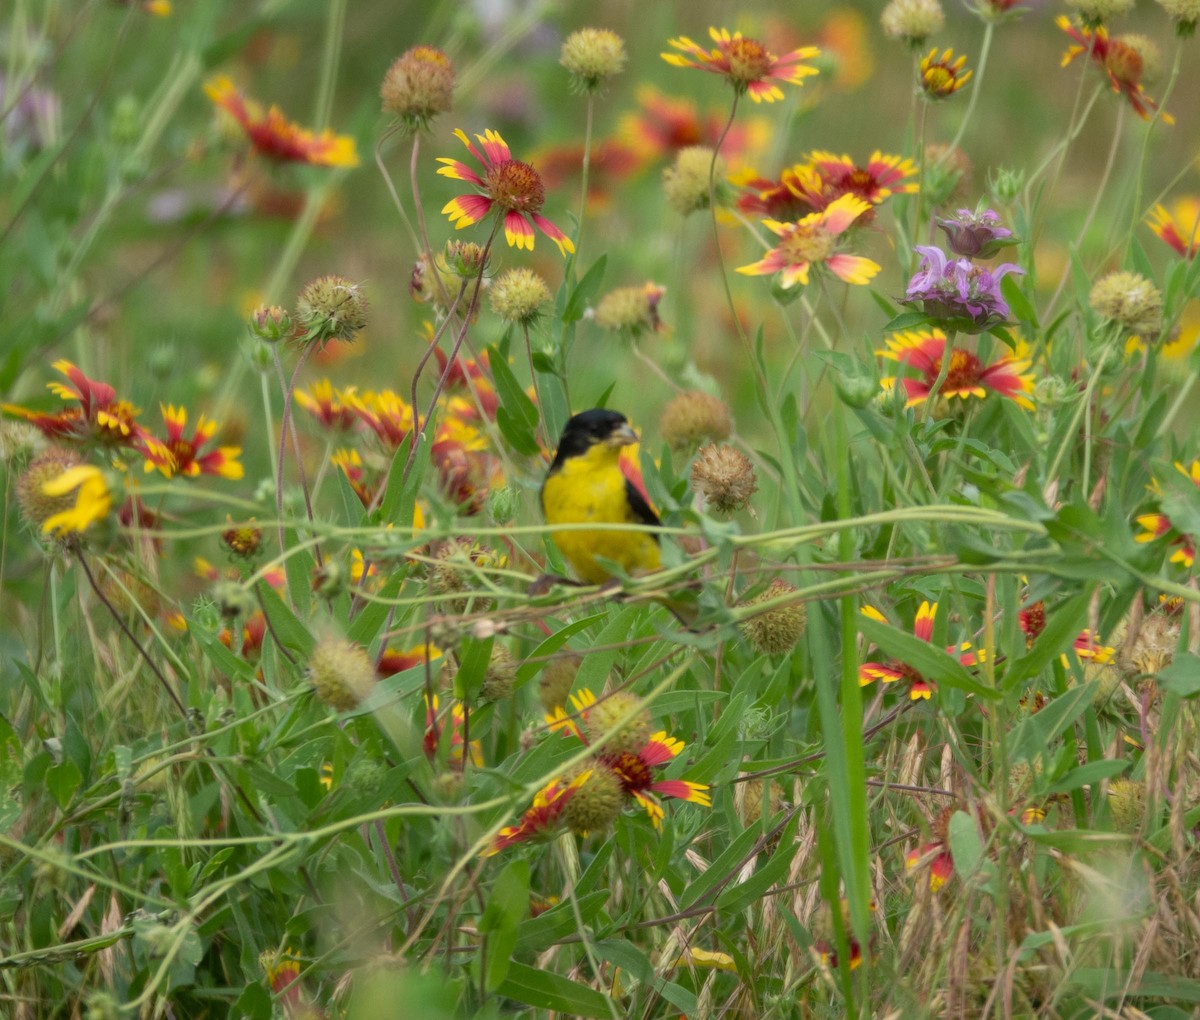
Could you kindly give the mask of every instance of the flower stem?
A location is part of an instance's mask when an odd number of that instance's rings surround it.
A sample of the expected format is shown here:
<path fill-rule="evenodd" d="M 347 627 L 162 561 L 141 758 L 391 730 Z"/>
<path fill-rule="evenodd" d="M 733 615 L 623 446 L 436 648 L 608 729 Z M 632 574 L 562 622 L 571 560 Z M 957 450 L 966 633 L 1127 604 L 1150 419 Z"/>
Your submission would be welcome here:
<path fill-rule="evenodd" d="M 284 402 L 280 422 L 279 448 L 276 469 L 276 501 L 281 552 L 286 552 L 285 529 L 283 510 L 283 490 L 286 438 L 290 434 L 304 498 L 306 513 L 309 523 L 314 523 L 315 519 L 297 431 L 291 413 L 295 386 L 300 373 L 315 345 L 311 340 L 304 345 L 292 374 L 290 382 L 285 383 L 277 346 L 273 351 L 275 365 L 283 391 Z M 324 566 L 319 545 L 314 540 L 313 551 L 318 566 Z"/>
<path fill-rule="evenodd" d="M 972 118 L 982 87 L 982 82 L 986 69 L 994 32 L 994 23 L 989 20 L 986 24 L 977 68 L 971 84 L 971 93 L 963 119 L 950 145 L 943 153 L 938 162 L 939 166 L 947 159 L 952 151 L 958 147 Z"/>
<path fill-rule="evenodd" d="M 1137 169 L 1134 178 L 1135 189 L 1131 212 L 1128 242 L 1132 241 L 1134 232 L 1142 218 L 1141 201 L 1143 191 L 1145 167 L 1151 138 L 1155 126 L 1164 114 L 1166 105 L 1176 85 L 1181 70 L 1184 39 L 1180 37 L 1176 41 L 1176 49 L 1170 77 L 1166 86 L 1160 103 L 1145 127 Z"/>

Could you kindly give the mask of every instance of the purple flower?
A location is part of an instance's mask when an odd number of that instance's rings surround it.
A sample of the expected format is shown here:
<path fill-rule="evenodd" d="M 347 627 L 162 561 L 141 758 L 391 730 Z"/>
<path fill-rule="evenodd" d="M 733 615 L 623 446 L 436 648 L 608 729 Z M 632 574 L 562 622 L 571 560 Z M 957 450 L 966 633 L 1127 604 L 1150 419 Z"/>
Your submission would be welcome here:
<path fill-rule="evenodd" d="M 986 259 L 990 258 L 1003 248 L 1017 242 L 1010 229 L 1001 226 L 998 214 L 990 209 L 973 212 L 967 209 L 959 209 L 954 219 L 937 219 L 937 225 L 945 232 L 949 249 L 962 257 Z"/>
<path fill-rule="evenodd" d="M 1000 279 L 1010 272 L 1024 273 L 1016 264 L 1006 263 L 991 270 L 975 265 L 967 258 L 951 259 L 937 246 L 916 246 L 915 250 L 923 256 L 921 266 L 908 283 L 905 303 L 918 304 L 926 314 L 961 332 L 979 333 L 1006 319 L 1011 312 L 1000 292 Z"/>

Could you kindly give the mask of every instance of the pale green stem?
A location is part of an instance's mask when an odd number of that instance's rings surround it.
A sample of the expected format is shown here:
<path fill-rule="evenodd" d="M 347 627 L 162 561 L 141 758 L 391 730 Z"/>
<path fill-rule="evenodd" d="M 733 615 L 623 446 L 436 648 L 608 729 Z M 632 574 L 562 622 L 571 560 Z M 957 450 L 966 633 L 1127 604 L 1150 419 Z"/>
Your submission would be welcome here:
<path fill-rule="evenodd" d="M 1096 366 L 1088 380 L 1084 393 L 1072 415 L 1069 426 L 1045 476 L 1047 483 L 1055 478 L 1079 426 L 1080 419 L 1090 407 L 1093 394 L 1112 348 L 1112 339 L 1108 338 L 1098 359 Z"/>
<path fill-rule="evenodd" d="M 938 162 L 939 167 L 947 159 L 952 151 L 958 147 L 973 116 L 982 87 L 982 82 L 986 71 L 994 30 L 994 22 L 987 20 L 977 68 L 970 83 L 971 93 L 963 119 L 950 145 L 942 155 Z"/>
<path fill-rule="evenodd" d="M 1128 240 L 1132 240 L 1134 232 L 1142 218 L 1140 207 L 1143 190 L 1145 167 L 1151 138 L 1155 126 L 1164 115 L 1167 103 L 1175 87 L 1181 70 L 1184 41 L 1180 36 L 1176 41 L 1176 49 L 1170 76 L 1159 105 L 1155 109 L 1145 128 L 1135 179 L 1135 189 L 1132 207 L 1132 219 L 1129 226 L 1129 236 Z"/>

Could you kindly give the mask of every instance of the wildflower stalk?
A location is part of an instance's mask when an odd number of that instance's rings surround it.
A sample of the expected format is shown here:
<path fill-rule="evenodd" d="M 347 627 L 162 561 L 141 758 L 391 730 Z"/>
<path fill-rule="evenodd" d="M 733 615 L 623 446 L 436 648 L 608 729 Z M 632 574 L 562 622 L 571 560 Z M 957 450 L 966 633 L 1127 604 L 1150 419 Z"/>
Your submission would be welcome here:
<path fill-rule="evenodd" d="M 971 91 L 966 110 L 959 128 L 950 144 L 939 158 L 937 166 L 942 166 L 951 154 L 959 145 L 972 118 L 981 91 L 994 33 L 994 21 L 987 20 Z"/>
<path fill-rule="evenodd" d="M 940 362 L 938 374 L 930 387 L 929 396 L 926 401 L 922 420 L 927 423 L 931 419 L 933 403 L 940 393 L 942 387 L 948 375 L 952 359 L 954 342 L 956 337 L 956 331 L 950 329 L 946 334 L 946 340 Z"/>
<path fill-rule="evenodd" d="M 1135 230 L 1145 214 L 1141 209 L 1141 197 L 1143 192 L 1145 168 L 1151 138 L 1154 128 L 1163 115 L 1181 71 L 1184 39 L 1177 35 L 1175 54 L 1170 76 L 1159 104 L 1154 108 L 1151 118 L 1145 126 L 1139 158 L 1134 178 L 1134 193 L 1127 242 L 1132 241 Z"/>
<path fill-rule="evenodd" d="M 1082 396 L 1073 412 L 1064 436 L 1045 476 L 1047 483 L 1056 478 L 1058 471 L 1075 436 L 1082 416 L 1086 410 L 1090 414 L 1091 401 L 1098 382 L 1112 349 L 1112 338 L 1103 347 L 1098 357 L 1096 366 L 1089 378 Z M 1085 440 L 1085 464 L 1090 464 L 1090 421 Z M 1086 492 L 1087 468 L 1085 465 L 1084 480 L 1084 488 Z"/>
<path fill-rule="evenodd" d="M 281 413 L 278 458 L 276 464 L 276 507 L 279 520 L 278 530 L 281 552 L 286 550 L 285 526 L 283 509 L 284 475 L 286 438 L 290 432 L 294 455 L 301 483 L 307 518 L 310 524 L 314 522 L 315 518 L 297 431 L 291 414 L 295 388 L 299 375 L 315 345 L 312 340 L 303 346 L 289 382 L 285 383 L 277 346 L 272 349 L 275 367 L 283 390 L 283 408 Z M 323 560 L 319 545 L 314 540 L 313 548 L 317 566 L 323 566 Z"/>
<path fill-rule="evenodd" d="M 594 92 L 588 91 L 586 101 L 586 111 L 584 145 L 581 168 L 581 193 L 580 212 L 574 242 L 577 254 L 580 248 L 587 206 L 590 166 L 590 152 L 592 141 L 594 110 Z M 577 263 L 578 255 L 572 258 L 573 265 Z M 710 201 L 711 197 L 711 174 L 710 176 Z"/>
<path fill-rule="evenodd" d="M 398 123 L 390 128 L 378 139 L 374 148 L 374 157 L 376 165 L 383 179 L 394 206 L 400 215 L 403 223 L 409 234 L 414 248 L 420 250 L 422 246 L 420 237 L 413 225 L 399 196 L 395 185 L 383 159 L 382 152 L 383 146 L 401 129 L 402 124 Z"/>
<path fill-rule="evenodd" d="M 922 184 L 913 197 L 914 215 L 912 233 L 913 245 L 910 245 L 908 272 L 910 276 L 915 272 L 917 261 L 916 243 L 920 237 L 922 222 L 922 207 L 924 203 L 925 145 L 926 126 L 929 102 L 921 102 L 916 134 L 917 180 Z"/>
<path fill-rule="evenodd" d="M 429 274 L 432 278 L 440 300 L 445 308 L 450 306 L 450 299 L 440 274 L 434 264 L 432 250 L 429 242 L 424 213 L 423 204 L 421 200 L 417 170 L 420 148 L 420 132 L 414 133 L 409 170 L 410 182 L 419 234 L 421 250 L 426 260 Z M 486 267 L 486 257 L 480 265 Z"/>
<path fill-rule="evenodd" d="M 348 0 L 328 0 L 328 4 L 320 73 L 314 114 L 315 128 L 319 131 L 328 127 L 331 119 L 333 99 L 344 31 L 344 26 Z"/>

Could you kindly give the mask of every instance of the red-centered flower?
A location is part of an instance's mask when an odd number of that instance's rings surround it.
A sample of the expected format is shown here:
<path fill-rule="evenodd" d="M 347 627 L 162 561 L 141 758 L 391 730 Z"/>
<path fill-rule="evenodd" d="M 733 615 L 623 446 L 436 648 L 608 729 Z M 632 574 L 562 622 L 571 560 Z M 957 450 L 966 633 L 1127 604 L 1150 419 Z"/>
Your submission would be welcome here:
<path fill-rule="evenodd" d="M 442 657 L 442 651 L 434 645 L 426 644 L 402 649 L 388 646 L 380 655 L 376 664 L 377 675 L 382 679 L 404 671 L 419 665 Z"/>
<path fill-rule="evenodd" d="M 814 208 L 822 209 L 843 195 L 853 195 L 875 206 L 880 204 L 894 194 L 912 194 L 919 190 L 918 182 L 904 180 L 917 174 L 917 168 L 910 160 L 876 150 L 864 165 L 857 164 L 847 155 L 838 156 L 830 152 L 818 150 L 808 154 L 808 163 L 794 167 L 790 183 Z"/>
<path fill-rule="evenodd" d="M 907 854 L 905 860 L 906 871 L 912 871 L 928 863 L 929 869 L 929 889 L 936 893 L 953 877 L 954 871 L 953 859 L 948 847 L 944 842 L 938 841 L 925 844 Z"/>
<path fill-rule="evenodd" d="M 204 84 L 205 92 L 214 104 L 227 112 L 236 120 L 256 151 L 269 158 L 283 162 L 297 162 L 326 167 L 356 167 L 359 163 L 355 139 L 350 136 L 338 136 L 327 129 L 317 134 L 290 121 L 278 107 L 272 106 L 265 112 L 260 104 L 243 96 L 227 76 L 219 76 Z"/>
<path fill-rule="evenodd" d="M 835 275 L 847 283 L 865 285 L 882 267 L 868 258 L 837 252 L 838 239 L 871 205 L 855 196 L 844 195 L 820 212 L 813 213 L 794 223 L 764 220 L 763 224 L 782 240 L 758 262 L 737 268 L 737 272 L 747 275 L 767 275 L 780 274 L 780 286 L 786 290 L 797 284 L 806 285 L 809 280 L 809 271 L 813 266 L 824 265 Z"/>
<path fill-rule="evenodd" d="M 158 469 L 168 477 L 177 474 L 187 477 L 197 477 L 201 475 L 212 475 L 234 480 L 244 477 L 244 469 L 237 459 L 241 452 L 240 447 L 224 446 L 204 452 L 203 448 L 212 440 L 218 429 L 217 423 L 201 414 L 191 435 L 186 435 L 187 419 L 186 409 L 169 405 L 160 405 L 166 429 L 166 441 L 160 445 L 156 445 L 147 452 L 146 471 Z"/>
<path fill-rule="evenodd" d="M 708 785 L 682 780 L 655 780 L 653 770 L 672 761 L 685 747 L 684 743 L 662 731 L 655 732 L 633 749 L 619 747 L 622 740 L 628 740 L 631 730 L 619 730 L 617 739 L 600 747 L 595 753 L 598 760 L 612 769 L 620 779 L 624 792 L 639 803 L 646 811 L 655 827 L 659 827 L 665 813 L 656 795 L 683 800 L 708 807 L 712 805 Z M 587 732 L 596 719 L 597 700 L 592 692 L 586 688 L 569 697 L 576 714 L 570 716 L 561 705 L 545 717 L 551 731 L 569 732 L 585 744 L 590 744 Z M 647 730 L 642 730 L 638 736 L 644 738 Z M 636 727 L 639 723 L 636 718 L 631 725 Z"/>
<path fill-rule="evenodd" d="M 964 54 L 954 59 L 952 49 L 947 49 L 939 55 L 936 46 L 921 61 L 918 83 L 928 98 L 935 100 L 947 98 L 964 87 L 973 75 L 973 70 L 965 70 L 966 58 Z"/>
<path fill-rule="evenodd" d="M 73 405 L 55 413 L 42 412 L 10 404 L 3 404 L 3 411 L 25 419 L 50 438 L 80 442 L 95 442 L 108 446 L 122 446 L 136 448 L 149 455 L 152 450 L 160 453 L 158 442 L 134 420 L 140 412 L 130 402 L 116 399 L 116 390 L 109 384 L 90 379 L 70 361 L 58 360 L 52 366 L 67 379 L 66 383 L 53 382 L 46 384 L 52 393 Z"/>
<path fill-rule="evenodd" d="M 242 629 L 240 651 L 241 657 L 249 661 L 254 660 L 260 655 L 266 632 L 266 621 L 265 614 L 260 610 L 256 610 L 247 617 Z M 220 642 L 228 648 L 233 650 L 233 638 L 231 630 L 227 627 L 222 629 L 218 636 Z"/>
<path fill-rule="evenodd" d="M 649 85 L 639 87 L 637 94 L 639 112 L 622 116 L 618 132 L 644 162 L 672 156 L 682 149 L 698 146 L 714 147 L 721 135 L 726 119 L 726 112 L 714 110 L 703 116 L 692 99 L 670 96 Z M 732 163 L 765 141 L 764 124 L 753 119 L 745 121 L 736 121 L 726 133 L 721 148 L 722 157 Z"/>
<path fill-rule="evenodd" d="M 1030 641 L 1037 638 L 1045 628 L 1046 621 L 1045 604 L 1043 600 L 1039 600 L 1018 611 L 1018 622 L 1021 630 Z"/>
<path fill-rule="evenodd" d="M 574 251 L 573 242 L 556 226 L 540 214 L 545 198 L 545 188 L 539 173 L 530 165 L 513 159 L 510 149 L 498 132 L 486 130 L 484 135 L 475 135 L 481 149 L 476 148 L 460 128 L 454 133 L 485 169 L 482 177 L 462 162 L 446 157 L 437 158 L 444 165 L 437 170 L 438 174 L 475 185 L 479 193 L 460 196 L 447 203 L 441 210 L 459 230 L 479 222 L 495 210 L 503 219 L 506 240 L 510 246 L 533 250 L 535 226 L 555 243 L 563 255 Z"/>
<path fill-rule="evenodd" d="M 940 397 L 966 399 L 970 397 L 985 398 L 990 390 L 1012 400 L 1025 409 L 1032 410 L 1034 405 L 1027 395 L 1033 392 L 1033 377 L 1029 360 L 1009 354 L 990 365 L 985 366 L 977 355 L 956 345 L 952 350 L 950 367 L 938 393 Z M 880 381 L 885 389 L 900 384 L 907 393 L 906 407 L 912 407 L 929 398 L 932 388 L 940 374 L 947 338 L 940 328 L 928 330 L 896 333 L 886 340 L 887 349 L 876 351 L 880 356 L 917 370 L 921 375 L 917 378 L 885 378 Z"/>
<path fill-rule="evenodd" d="M 1176 200 L 1170 212 L 1162 205 L 1156 205 L 1146 222 L 1157 236 L 1180 255 L 1192 260 L 1200 248 L 1200 199 L 1193 197 L 1187 197 Z"/>
<path fill-rule="evenodd" d="M 888 683 L 904 680 L 909 682 L 909 693 L 912 700 L 929 699 L 934 689 L 933 681 L 925 677 L 914 667 L 897 659 L 890 659 L 884 662 L 871 661 L 865 662 L 859 667 L 859 686 L 865 686 L 877 680 Z M 914 622 L 913 633 L 919 639 L 928 642 L 932 640 L 937 604 L 923 601 L 919 608 Z M 982 660 L 982 653 L 976 653 L 967 641 L 955 646 L 946 647 L 946 652 L 957 657 L 963 666 L 975 666 Z M 885 616 L 878 610 L 868 605 L 861 609 L 863 615 L 882 623 L 888 622 Z"/>
<path fill-rule="evenodd" d="M 328 378 L 314 383 L 309 390 L 296 389 L 294 395 L 296 403 L 310 413 L 325 428 L 339 430 L 350 430 L 356 423 L 358 418 L 347 404 L 342 390 L 334 388 Z"/>
<path fill-rule="evenodd" d="M 784 93 L 775 82 L 780 81 L 800 86 L 806 77 L 817 74 L 818 70 L 801 62 L 820 56 L 818 47 L 802 47 L 780 56 L 770 53 L 762 43 L 736 32 L 731 35 L 727 29 L 709 28 L 709 35 L 717 47 L 708 51 L 685 36 L 668 40 L 670 45 L 682 53 L 661 53 L 663 59 L 674 66 L 704 70 L 726 76 L 738 95 L 748 94 L 754 102 L 771 102 L 784 99 Z"/>
<path fill-rule="evenodd" d="M 359 451 L 349 448 L 341 448 L 334 452 L 331 458 L 332 465 L 342 473 L 348 483 L 365 507 L 371 505 L 376 494 L 377 484 L 368 484 L 366 468 Z"/>
<path fill-rule="evenodd" d="M 1073 650 L 1079 659 L 1100 664 L 1107 664 L 1114 660 L 1117 649 L 1103 644 L 1097 635 L 1093 635 L 1091 630 L 1084 628 L 1073 642 Z"/>
<path fill-rule="evenodd" d="M 778 180 L 763 178 L 750 169 L 729 176 L 729 181 L 740 191 L 735 204 L 739 210 L 782 221 L 797 220 L 819 209 L 813 204 L 789 182 L 796 172 L 790 168 L 783 171 Z"/>
<path fill-rule="evenodd" d="M 1145 530 L 1135 536 L 1135 541 L 1142 543 L 1150 542 L 1174 532 L 1176 536 L 1170 541 L 1175 550 L 1170 558 L 1170 562 L 1179 564 L 1188 570 L 1194 565 L 1196 554 L 1195 544 L 1188 535 L 1177 532 L 1170 518 L 1161 513 L 1139 515 L 1136 519 L 1137 524 Z"/>
<path fill-rule="evenodd" d="M 566 783 L 561 779 L 555 779 L 536 793 L 532 804 L 522 816 L 517 825 L 502 828 L 489 848 L 484 852 L 485 856 L 493 855 L 514 844 L 544 837 L 552 833 L 557 826 L 562 812 L 570 798 L 591 777 L 591 770 L 585 770 Z"/>
<path fill-rule="evenodd" d="M 1114 92 L 1124 95 L 1133 109 L 1142 119 L 1149 120 L 1159 105 L 1144 92 L 1142 82 L 1145 70 L 1142 56 L 1138 49 L 1121 37 L 1110 37 L 1106 28 L 1100 25 L 1093 30 L 1087 27 L 1073 25 L 1065 15 L 1056 19 L 1057 26 L 1079 44 L 1067 48 L 1060 65 L 1065 67 L 1081 54 L 1088 54 L 1108 78 Z M 1160 117 L 1168 123 L 1174 123 L 1174 118 L 1164 111 Z"/>

